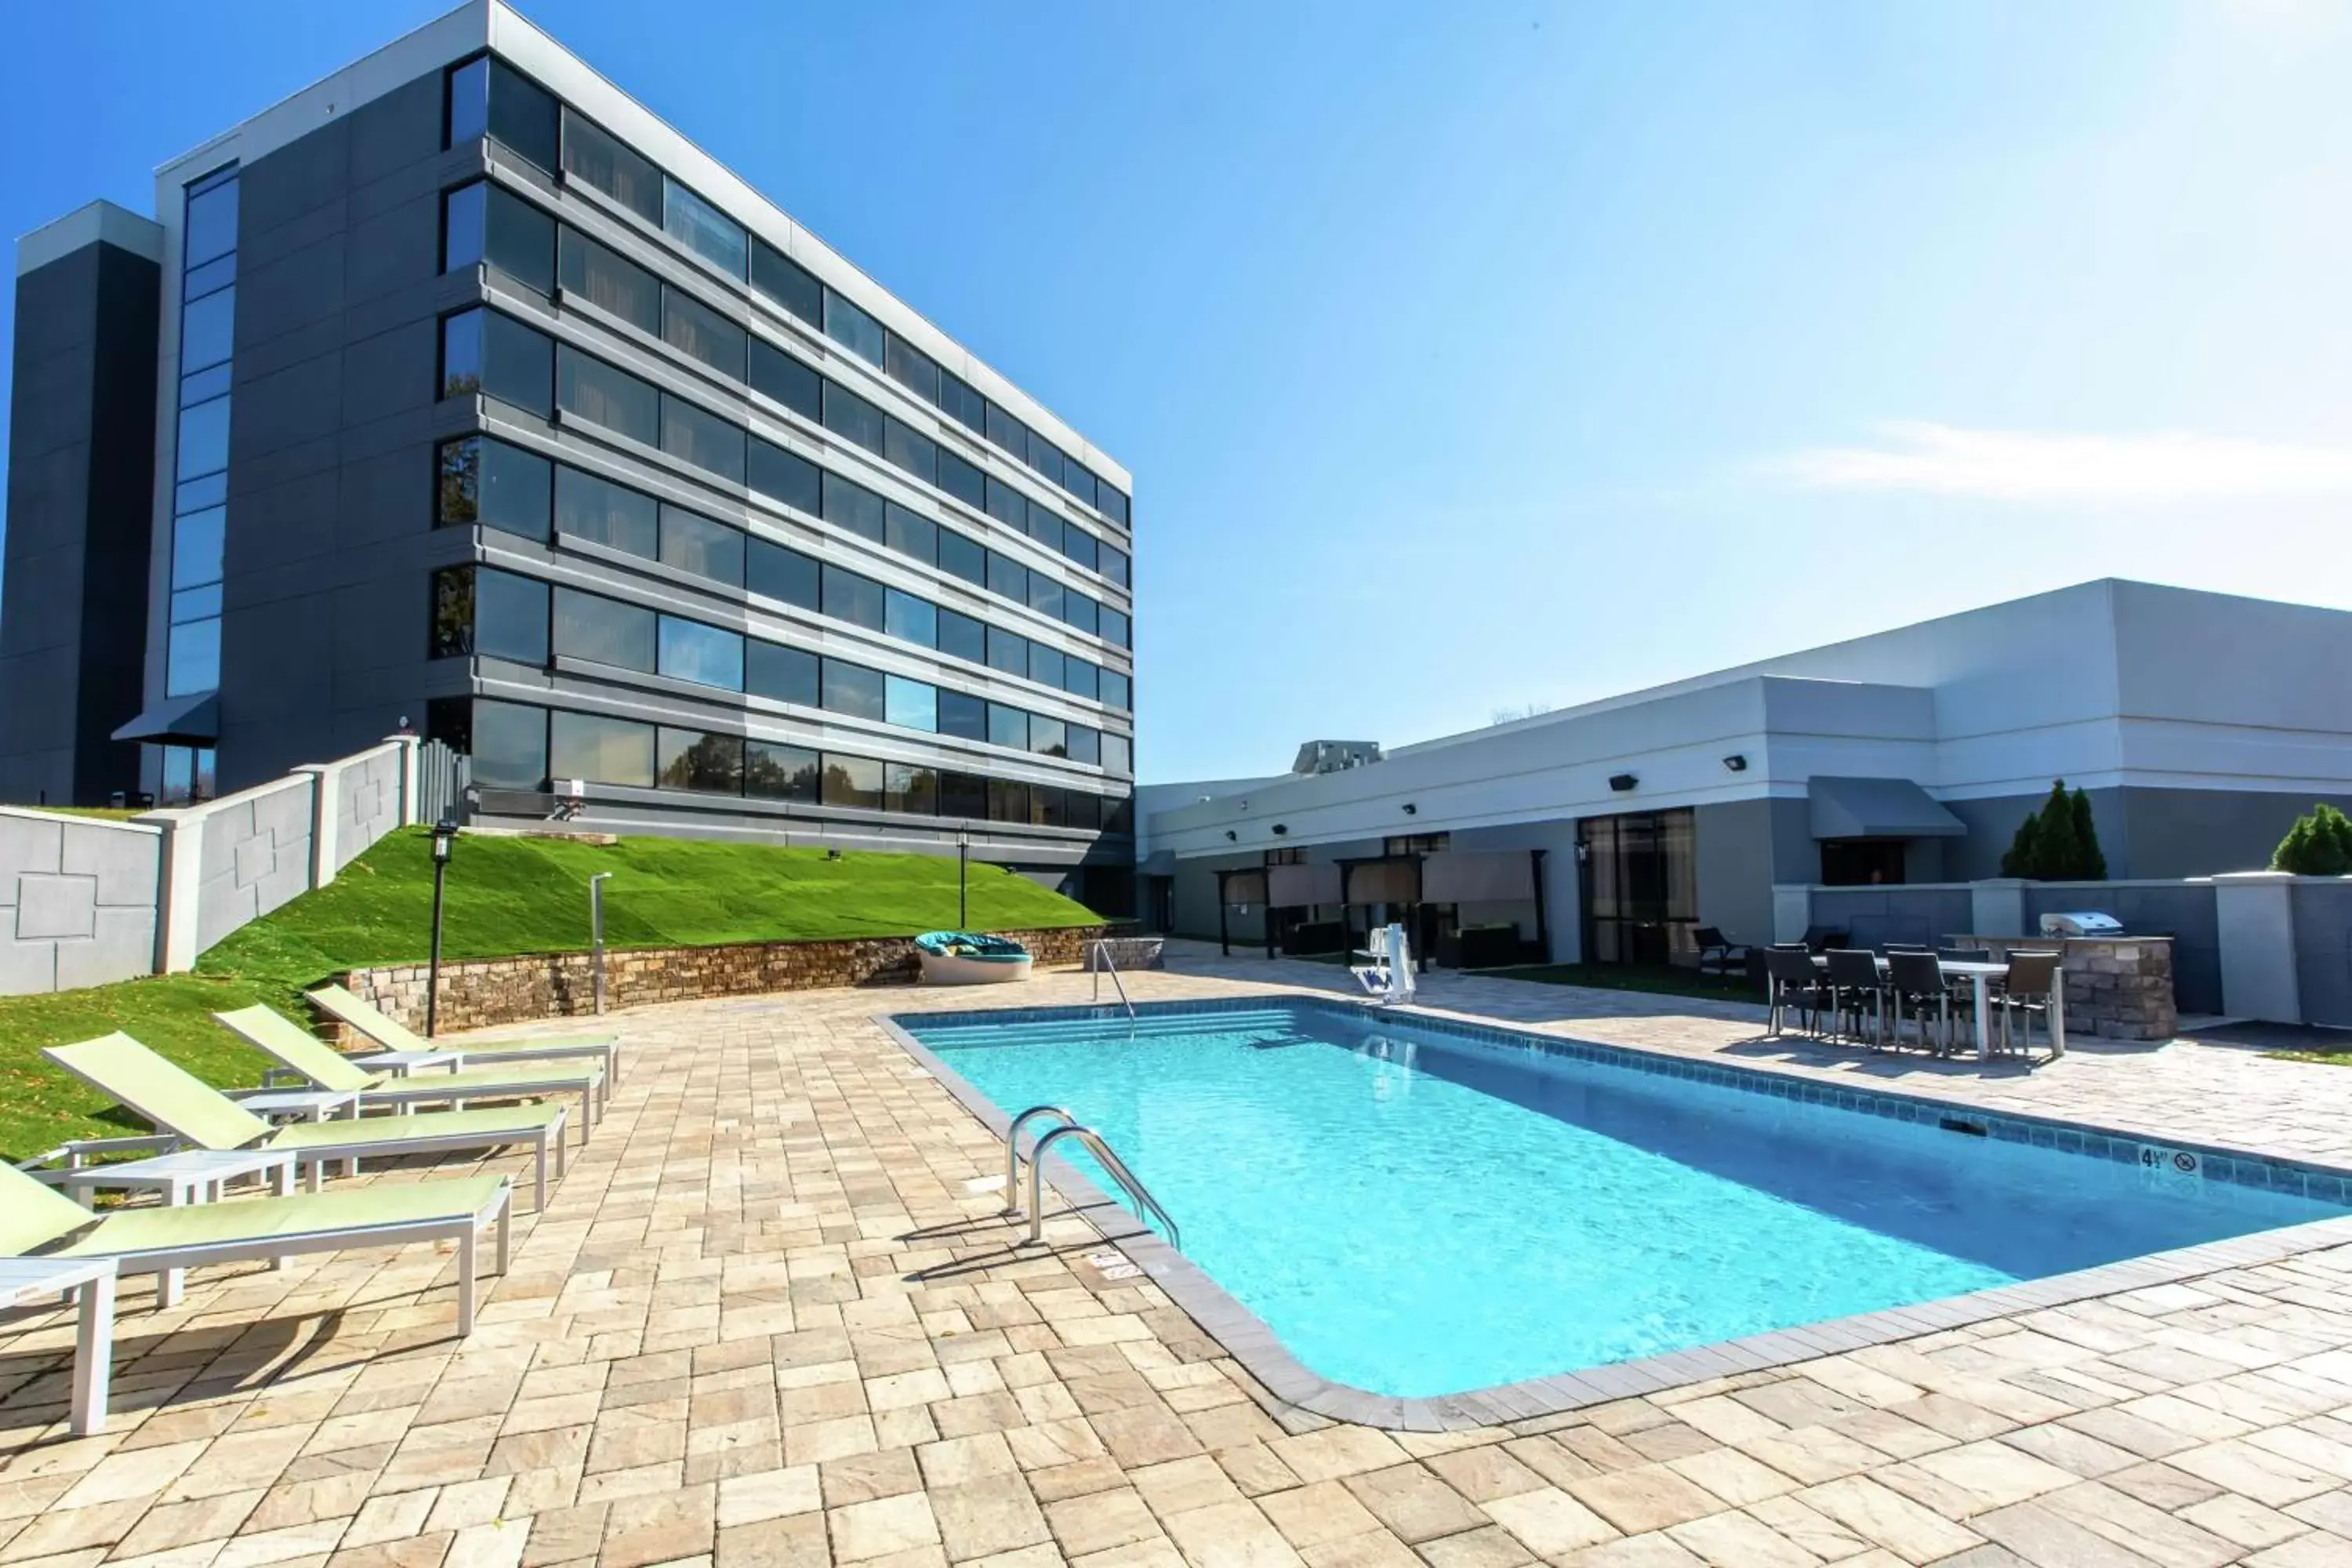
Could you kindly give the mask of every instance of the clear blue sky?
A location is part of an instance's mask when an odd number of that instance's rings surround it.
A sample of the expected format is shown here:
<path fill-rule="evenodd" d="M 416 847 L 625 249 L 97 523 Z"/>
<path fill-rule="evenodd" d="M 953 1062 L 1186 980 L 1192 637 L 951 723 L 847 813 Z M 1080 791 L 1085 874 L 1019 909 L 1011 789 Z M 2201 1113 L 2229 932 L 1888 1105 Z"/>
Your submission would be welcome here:
<path fill-rule="evenodd" d="M 2126 575 L 2352 607 L 2352 7 L 2314 0 L 1847 4 L 1226 3 L 539 0 L 533 18 L 1129 466 L 1137 475 L 1140 768 L 1149 780 L 1277 771 L 1311 734 L 1408 741 L 1486 722 L 1497 708 L 1571 701 L 2092 576 Z M 445 8 L 436 3 L 127 3 L 17 11 L 0 70 L 0 120 L 17 157 L 0 193 L 14 234 L 100 195 L 147 211 L 152 165 Z"/>

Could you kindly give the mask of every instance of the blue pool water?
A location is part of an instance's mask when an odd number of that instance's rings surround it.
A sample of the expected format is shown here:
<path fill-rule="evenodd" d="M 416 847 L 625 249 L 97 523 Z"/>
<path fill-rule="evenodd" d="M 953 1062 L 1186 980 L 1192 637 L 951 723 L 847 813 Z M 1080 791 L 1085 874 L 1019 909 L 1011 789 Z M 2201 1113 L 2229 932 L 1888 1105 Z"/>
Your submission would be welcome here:
<path fill-rule="evenodd" d="M 1100 1131 L 1176 1217 L 1188 1256 L 1271 1327 L 1302 1363 L 1329 1379 L 1402 1397 L 1457 1392 L 1999 1285 L 2346 1212 L 2298 1194 L 2147 1173 L 2130 1165 L 1416 1027 L 1370 1014 L 1276 1006 L 1101 1020 L 900 1024 L 1003 1109 L 1058 1103 Z"/>

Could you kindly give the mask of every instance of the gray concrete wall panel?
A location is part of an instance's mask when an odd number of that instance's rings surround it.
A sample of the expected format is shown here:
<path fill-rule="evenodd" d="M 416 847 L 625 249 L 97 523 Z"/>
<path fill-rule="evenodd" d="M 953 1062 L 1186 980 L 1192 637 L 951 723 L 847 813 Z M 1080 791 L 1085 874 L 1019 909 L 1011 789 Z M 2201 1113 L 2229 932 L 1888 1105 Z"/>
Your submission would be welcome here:
<path fill-rule="evenodd" d="M 161 837 L 152 828 L 38 813 L 0 811 L 0 994 L 34 994 L 110 983 L 152 972 Z"/>

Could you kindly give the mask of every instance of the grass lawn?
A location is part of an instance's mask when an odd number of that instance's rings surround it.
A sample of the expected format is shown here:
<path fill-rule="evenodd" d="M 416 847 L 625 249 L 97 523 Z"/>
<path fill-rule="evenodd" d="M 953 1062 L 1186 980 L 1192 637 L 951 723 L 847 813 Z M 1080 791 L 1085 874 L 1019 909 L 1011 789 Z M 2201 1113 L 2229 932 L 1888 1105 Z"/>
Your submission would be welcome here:
<path fill-rule="evenodd" d="M 586 883 L 598 870 L 614 873 L 604 886 L 606 942 L 613 949 L 911 934 L 957 924 L 957 861 L 940 857 L 854 853 L 834 861 L 822 851 L 643 837 L 604 846 L 553 839 L 469 836 L 459 840 L 447 876 L 443 955 L 454 959 L 583 949 L 588 945 Z M 50 995 L 0 997 L 0 1157 L 22 1159 L 75 1137 L 117 1135 L 132 1124 L 103 1121 L 106 1101 L 39 1058 L 37 1048 L 122 1029 L 210 1081 L 226 1086 L 258 1082 L 264 1061 L 206 1016 L 260 1000 L 306 1019 L 299 992 L 339 971 L 371 964 L 423 961 L 428 954 L 432 878 L 426 832 L 410 828 L 386 837 L 348 866 L 334 883 L 247 926 L 201 956 L 195 972 Z M 997 868 L 971 866 L 969 925 L 987 931 L 1094 923 L 1086 908 Z"/>
<path fill-rule="evenodd" d="M 1664 964 L 1597 964 L 1575 963 L 1517 966 L 1478 971 L 1482 974 L 1538 983 L 1756 1003 L 1763 1001 L 1760 986 L 1744 977 L 1727 977 L 1701 974 L 1696 970 Z"/>

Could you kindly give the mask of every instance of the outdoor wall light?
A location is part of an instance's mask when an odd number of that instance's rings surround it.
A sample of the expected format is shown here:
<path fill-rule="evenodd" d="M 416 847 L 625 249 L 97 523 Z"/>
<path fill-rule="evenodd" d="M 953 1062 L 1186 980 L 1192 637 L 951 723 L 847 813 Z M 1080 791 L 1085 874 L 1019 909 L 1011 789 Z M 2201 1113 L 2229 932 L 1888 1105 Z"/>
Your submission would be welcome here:
<path fill-rule="evenodd" d="M 1231 829 L 1227 829 L 1224 836 L 1230 841 L 1237 841 L 1237 831 Z"/>
<path fill-rule="evenodd" d="M 1275 836 L 1285 836 L 1287 832 L 1286 825 L 1278 823 L 1272 826 L 1271 830 Z"/>
<path fill-rule="evenodd" d="M 1405 815 L 1412 816 L 1417 815 L 1417 803 L 1404 803 L 1402 809 Z"/>
<path fill-rule="evenodd" d="M 1638 785 L 1638 777 L 1632 773 L 1619 773 L 1611 776 L 1608 781 L 1610 788 L 1614 792 L 1622 793 L 1631 791 Z"/>
<path fill-rule="evenodd" d="M 1722 758 L 1723 765 L 1729 771 L 1736 773 L 1744 772 L 1748 766 L 1748 760 L 1744 754 L 1735 753 Z"/>

